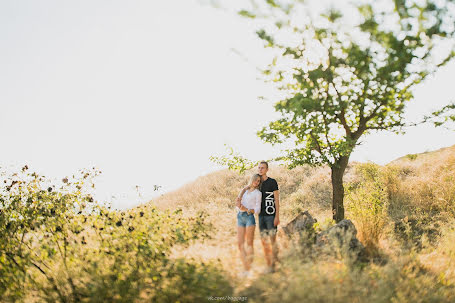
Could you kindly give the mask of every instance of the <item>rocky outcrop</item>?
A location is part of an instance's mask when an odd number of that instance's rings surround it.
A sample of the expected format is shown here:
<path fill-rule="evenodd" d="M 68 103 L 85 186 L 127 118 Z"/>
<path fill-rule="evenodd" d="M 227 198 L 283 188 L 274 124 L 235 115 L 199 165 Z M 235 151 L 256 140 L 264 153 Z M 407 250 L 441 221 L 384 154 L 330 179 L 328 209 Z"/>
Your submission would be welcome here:
<path fill-rule="evenodd" d="M 310 213 L 307 211 L 303 212 L 302 212 L 298 215 L 285 226 L 283 228 L 284 233 L 289 237 L 294 234 L 299 232 L 306 231 L 311 231 L 313 230 L 313 226 L 317 221 L 316 219 L 312 217 Z"/>
<path fill-rule="evenodd" d="M 314 232 L 313 225 L 318 221 L 307 211 L 301 213 L 297 216 L 285 226 L 283 228 L 284 233 L 290 238 L 294 235 L 306 232 L 305 241 L 299 241 L 299 245 L 311 246 L 313 247 L 312 251 L 316 251 L 320 253 L 333 255 L 337 256 L 342 255 L 348 255 L 357 258 L 364 256 L 364 245 L 356 238 L 357 231 L 353 223 L 349 220 L 345 219 L 333 226 L 319 233 Z"/>
<path fill-rule="evenodd" d="M 331 227 L 326 230 L 321 232 L 316 235 L 316 241 L 315 245 L 320 249 L 324 249 L 326 251 L 346 253 L 359 257 L 364 254 L 364 247 L 362 243 L 356 238 L 357 231 L 354 225 L 351 220 L 344 219 L 335 225 Z"/>

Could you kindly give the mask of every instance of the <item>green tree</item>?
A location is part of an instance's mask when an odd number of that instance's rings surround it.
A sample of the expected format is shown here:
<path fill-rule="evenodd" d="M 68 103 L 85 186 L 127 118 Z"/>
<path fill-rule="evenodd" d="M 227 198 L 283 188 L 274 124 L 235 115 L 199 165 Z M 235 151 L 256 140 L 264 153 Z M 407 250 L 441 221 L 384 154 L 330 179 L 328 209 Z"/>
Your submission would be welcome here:
<path fill-rule="evenodd" d="M 413 99 L 413 88 L 454 57 L 454 22 L 455 0 L 438 1 L 390 0 L 347 5 L 341 10 L 331 9 L 315 16 L 311 16 L 302 1 L 288 1 L 284 3 L 272 0 L 250 1 L 253 5 L 247 10 L 240 11 L 241 16 L 265 21 L 257 32 L 258 37 L 265 42 L 265 47 L 271 49 L 276 55 L 271 63 L 262 72 L 276 85 L 285 97 L 274 105 L 276 111 L 281 112 L 281 117 L 258 132 L 258 136 L 266 142 L 273 144 L 290 144 L 291 148 L 285 149 L 281 157 L 291 168 L 302 164 L 319 165 L 327 164 L 331 169 L 331 178 L 333 190 L 333 218 L 338 222 L 344 218 L 344 195 L 343 176 L 351 154 L 360 141 L 361 137 L 372 131 L 386 130 L 399 133 L 405 131 L 406 122 L 404 116 L 407 103 Z"/>

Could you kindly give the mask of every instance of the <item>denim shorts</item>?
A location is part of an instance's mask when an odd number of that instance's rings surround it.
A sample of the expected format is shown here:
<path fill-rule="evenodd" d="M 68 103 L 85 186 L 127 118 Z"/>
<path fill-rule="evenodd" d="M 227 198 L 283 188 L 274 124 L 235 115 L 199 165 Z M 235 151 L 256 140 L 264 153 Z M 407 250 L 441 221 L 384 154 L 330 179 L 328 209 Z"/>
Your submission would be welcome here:
<path fill-rule="evenodd" d="M 256 225 L 254 214 L 247 214 L 247 212 L 245 211 L 243 212 L 238 212 L 237 217 L 237 225 L 241 227 L 254 226 Z"/>
<path fill-rule="evenodd" d="M 261 236 L 268 236 L 276 234 L 277 230 L 277 228 L 274 224 L 275 215 L 269 216 L 270 215 L 266 215 L 262 216 L 260 214 L 258 218 L 259 220 L 259 228 Z"/>

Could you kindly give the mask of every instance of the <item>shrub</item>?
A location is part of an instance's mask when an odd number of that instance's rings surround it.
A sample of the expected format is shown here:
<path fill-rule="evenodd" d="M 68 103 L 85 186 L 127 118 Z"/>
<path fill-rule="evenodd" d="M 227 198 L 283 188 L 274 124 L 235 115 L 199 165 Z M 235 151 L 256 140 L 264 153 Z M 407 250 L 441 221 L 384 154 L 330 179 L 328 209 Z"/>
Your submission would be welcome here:
<path fill-rule="evenodd" d="M 361 267 L 349 263 L 332 260 L 316 260 L 312 262 L 304 262 L 295 258 L 287 260 L 279 272 L 261 277 L 254 281 L 250 287 L 239 294 L 248 297 L 249 302 L 279 302 L 283 303 L 300 302 L 331 302 L 335 303 L 356 302 L 382 303 L 391 302 L 453 302 L 455 298 L 455 290 L 453 286 L 446 283 L 437 276 L 425 270 L 415 256 L 399 256 L 396 261 L 390 262 L 384 266 L 378 266 L 371 263 Z"/>
<path fill-rule="evenodd" d="M 387 222 L 387 215 L 388 197 L 384 180 L 379 166 L 374 164 L 359 164 L 356 168 L 358 174 L 362 177 L 362 181 L 358 184 L 348 187 L 346 198 L 349 215 L 357 224 L 359 238 L 365 246 L 367 253 L 373 255 L 377 253 L 379 240 L 384 231 L 384 228 Z"/>
<path fill-rule="evenodd" d="M 172 211 L 159 211 L 153 207 L 143 207 L 121 212 L 96 202 L 88 193 L 97 172 L 82 172 L 81 176 L 70 180 L 65 178 L 61 187 L 52 186 L 44 177 L 28 173 L 25 167 L 21 173 L 10 176 L 2 189 L 0 199 L 0 295 L 4 301 L 27 301 L 33 293 L 39 301 L 54 302 L 150 302 L 159 301 L 163 294 L 175 294 L 172 298 L 182 296 L 181 302 L 191 302 L 215 291 L 230 292 L 231 288 L 218 266 L 211 264 L 199 264 L 183 259 L 174 259 L 170 257 L 171 248 L 178 245 L 187 245 L 193 240 L 207 238 L 210 226 L 205 223 L 205 213 L 200 213 L 194 217 L 184 217 L 179 209 Z"/>

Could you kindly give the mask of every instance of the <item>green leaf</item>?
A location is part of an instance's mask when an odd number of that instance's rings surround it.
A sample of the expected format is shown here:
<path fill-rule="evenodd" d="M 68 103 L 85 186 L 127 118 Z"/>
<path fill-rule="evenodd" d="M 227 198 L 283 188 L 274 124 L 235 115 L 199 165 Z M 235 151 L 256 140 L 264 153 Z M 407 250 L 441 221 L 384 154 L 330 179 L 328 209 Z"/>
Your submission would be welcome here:
<path fill-rule="evenodd" d="M 251 11 L 244 10 L 239 11 L 238 13 L 240 16 L 253 19 L 256 18 L 256 15 L 250 12 Z"/>

